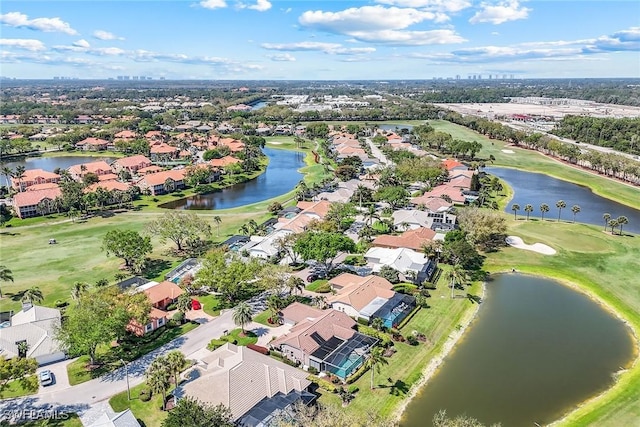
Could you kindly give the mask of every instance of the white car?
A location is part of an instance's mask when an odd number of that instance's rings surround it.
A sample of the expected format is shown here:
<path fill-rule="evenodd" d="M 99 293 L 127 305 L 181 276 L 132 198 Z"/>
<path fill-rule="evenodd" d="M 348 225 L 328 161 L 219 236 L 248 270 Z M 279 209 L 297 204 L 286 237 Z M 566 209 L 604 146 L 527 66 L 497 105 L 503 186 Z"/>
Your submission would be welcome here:
<path fill-rule="evenodd" d="M 53 384 L 53 373 L 49 370 L 44 370 L 39 373 L 39 380 L 41 385 L 43 386 L 47 386 Z"/>

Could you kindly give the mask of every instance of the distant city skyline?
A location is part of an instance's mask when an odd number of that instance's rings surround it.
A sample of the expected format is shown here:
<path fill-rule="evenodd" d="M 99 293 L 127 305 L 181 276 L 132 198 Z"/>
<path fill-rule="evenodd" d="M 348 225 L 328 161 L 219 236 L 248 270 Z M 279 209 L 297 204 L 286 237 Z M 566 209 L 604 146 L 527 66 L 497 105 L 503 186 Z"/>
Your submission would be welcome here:
<path fill-rule="evenodd" d="M 103 1 L 26 1 L 4 0 L 0 14 L 0 76 L 7 78 L 50 79 L 54 77 L 107 79 L 119 76 L 143 76 L 147 79 L 264 80 L 383 80 L 447 78 L 465 80 L 479 76 L 483 79 L 540 78 L 640 78 L 640 1 L 538 1 L 406 0 L 330 1 L 229 0 Z"/>

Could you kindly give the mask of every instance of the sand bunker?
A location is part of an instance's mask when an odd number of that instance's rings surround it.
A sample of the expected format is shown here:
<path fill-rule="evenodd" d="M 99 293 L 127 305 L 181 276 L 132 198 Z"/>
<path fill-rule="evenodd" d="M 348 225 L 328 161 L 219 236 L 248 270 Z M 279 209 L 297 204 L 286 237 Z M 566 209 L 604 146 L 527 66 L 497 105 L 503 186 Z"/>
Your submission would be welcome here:
<path fill-rule="evenodd" d="M 528 250 L 532 251 L 546 255 L 552 255 L 556 254 L 556 250 L 552 248 L 545 244 L 539 243 L 535 243 L 531 245 L 525 244 L 521 238 L 516 236 L 508 236 L 506 239 L 506 243 L 513 247 L 520 249 Z"/>
<path fill-rule="evenodd" d="M 269 141 L 268 144 L 278 145 L 282 145 L 283 144 L 282 142 L 274 141 Z"/>
<path fill-rule="evenodd" d="M 501 150 L 503 153 L 508 154 L 514 154 L 514 151 L 512 150 L 506 149 Z"/>

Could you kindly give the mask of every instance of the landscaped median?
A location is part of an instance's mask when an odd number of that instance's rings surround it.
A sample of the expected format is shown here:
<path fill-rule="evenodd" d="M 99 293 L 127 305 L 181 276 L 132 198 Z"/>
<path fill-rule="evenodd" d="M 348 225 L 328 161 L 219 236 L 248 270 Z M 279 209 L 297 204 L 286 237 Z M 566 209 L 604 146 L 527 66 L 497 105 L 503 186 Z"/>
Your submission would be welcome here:
<path fill-rule="evenodd" d="M 188 322 L 181 325 L 172 327 L 168 325 L 142 337 L 133 338 L 128 342 L 123 342 L 116 346 L 101 346 L 97 352 L 97 358 L 100 363 L 96 366 L 91 368 L 89 356 L 82 356 L 67 366 L 67 371 L 70 385 L 76 385 L 99 377 L 114 370 L 122 367 L 121 359 L 127 362 L 133 361 L 166 344 L 178 337 L 196 328 L 200 324 L 193 322 Z"/>

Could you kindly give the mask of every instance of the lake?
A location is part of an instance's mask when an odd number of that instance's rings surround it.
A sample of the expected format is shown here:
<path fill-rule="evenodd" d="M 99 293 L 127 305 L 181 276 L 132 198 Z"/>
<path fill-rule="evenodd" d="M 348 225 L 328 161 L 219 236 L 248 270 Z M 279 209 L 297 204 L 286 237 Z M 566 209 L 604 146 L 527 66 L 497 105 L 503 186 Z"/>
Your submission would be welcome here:
<path fill-rule="evenodd" d="M 25 159 L 0 163 L 0 166 L 4 167 L 6 166 L 14 169 L 18 166 L 23 166 L 27 169 L 41 169 L 52 172 L 57 168 L 66 169 L 74 165 L 86 163 L 103 160 L 109 163 L 115 158 L 107 157 L 75 156 L 60 156 L 58 157 L 29 157 Z M 0 185 L 6 185 L 6 181 L 4 176 L 0 176 Z"/>
<path fill-rule="evenodd" d="M 487 285 L 487 294 L 476 319 L 436 374 L 409 404 L 401 422 L 402 427 L 420 427 L 431 424 L 434 414 L 443 409 L 452 417 L 465 414 L 486 424 L 500 423 L 504 426 L 532 426 L 536 423 L 545 424 L 560 418 L 580 402 L 605 390 L 612 385 L 614 372 L 630 364 L 633 354 L 633 341 L 628 329 L 622 322 L 581 293 L 548 279 L 516 274 L 502 274 L 494 277 Z"/>
<path fill-rule="evenodd" d="M 282 195 L 292 190 L 304 176 L 297 170 L 305 166 L 304 159 L 306 153 L 268 148 L 264 148 L 263 152 L 269 157 L 270 162 L 265 172 L 253 180 L 233 185 L 218 192 L 195 196 L 170 202 L 161 206 L 164 208 L 202 210 L 225 209 L 237 207 L 262 201 Z"/>
<path fill-rule="evenodd" d="M 616 202 L 593 193 L 589 188 L 542 174 L 522 171 L 516 169 L 493 167 L 487 167 L 483 170 L 504 179 L 514 190 L 514 196 L 504 211 L 514 214 L 510 207 L 515 203 L 520 205 L 519 216 L 526 215 L 523 208 L 527 204 L 531 204 L 535 210 L 531 213 L 531 217 L 540 217 L 540 211 L 539 207 L 543 202 L 549 205 L 550 211 L 545 214 L 545 219 L 558 219 L 558 210 L 555 205 L 557 201 L 564 200 L 567 206 L 562 210 L 561 220 L 573 221 L 572 205 L 579 205 L 581 210 L 576 216 L 576 221 L 604 226 L 603 213 L 610 213 L 613 219 L 622 216 L 626 216 L 630 223 L 623 226 L 623 230 L 640 234 L 640 210 Z M 640 188 L 638 194 L 638 208 L 640 208 Z"/>

